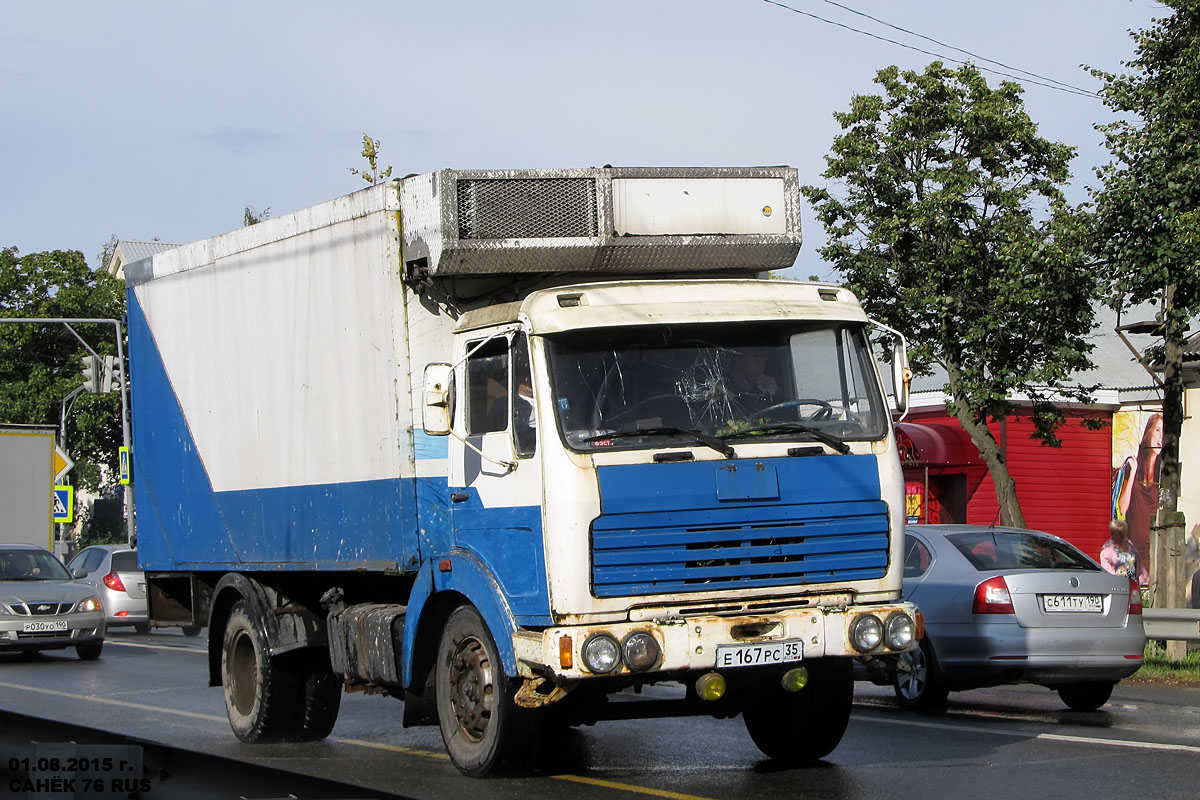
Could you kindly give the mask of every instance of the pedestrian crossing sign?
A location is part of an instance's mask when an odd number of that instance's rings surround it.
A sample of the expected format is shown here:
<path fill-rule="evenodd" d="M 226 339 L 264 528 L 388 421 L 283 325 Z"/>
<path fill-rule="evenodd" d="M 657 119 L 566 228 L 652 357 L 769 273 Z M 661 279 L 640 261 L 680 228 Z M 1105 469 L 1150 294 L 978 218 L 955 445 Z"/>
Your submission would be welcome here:
<path fill-rule="evenodd" d="M 73 498 L 73 486 L 65 485 L 61 486 L 54 486 L 53 491 L 52 516 L 52 522 L 68 524 L 73 522 L 74 503 Z"/>

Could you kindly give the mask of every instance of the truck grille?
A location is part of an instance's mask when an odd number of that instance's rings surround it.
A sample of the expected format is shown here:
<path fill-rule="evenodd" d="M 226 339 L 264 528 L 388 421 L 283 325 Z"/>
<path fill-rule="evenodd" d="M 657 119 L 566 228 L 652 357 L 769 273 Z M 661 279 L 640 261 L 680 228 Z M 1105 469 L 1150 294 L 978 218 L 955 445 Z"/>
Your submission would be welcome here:
<path fill-rule="evenodd" d="M 725 508 L 675 512 L 649 512 L 603 515 L 592 524 L 592 581 L 595 597 L 608 597 L 757 588 L 796 584 L 825 584 L 883 578 L 888 564 L 888 517 L 886 504 L 879 500 L 759 507 Z"/>
<path fill-rule="evenodd" d="M 597 203 L 595 179 L 586 178 L 506 178 L 502 179 L 461 179 L 457 181 L 457 207 L 460 239 L 476 240 L 483 239 L 581 237 L 593 237 L 598 235 Z"/>

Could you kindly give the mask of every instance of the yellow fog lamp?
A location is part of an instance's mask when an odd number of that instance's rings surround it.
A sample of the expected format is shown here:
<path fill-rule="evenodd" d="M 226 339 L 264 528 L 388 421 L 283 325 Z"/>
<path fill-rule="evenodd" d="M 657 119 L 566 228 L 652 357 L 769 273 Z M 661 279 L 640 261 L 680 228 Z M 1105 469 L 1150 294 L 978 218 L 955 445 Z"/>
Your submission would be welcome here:
<path fill-rule="evenodd" d="M 695 687 L 697 694 L 702 700 L 709 701 L 715 701 L 721 699 L 725 693 L 727 687 L 725 678 L 718 673 L 712 672 L 702 675 L 696 682 Z"/>
<path fill-rule="evenodd" d="M 808 670 L 804 667 L 798 667 L 789 670 L 781 677 L 781 685 L 786 691 L 794 693 L 803 690 L 807 685 L 809 678 Z"/>

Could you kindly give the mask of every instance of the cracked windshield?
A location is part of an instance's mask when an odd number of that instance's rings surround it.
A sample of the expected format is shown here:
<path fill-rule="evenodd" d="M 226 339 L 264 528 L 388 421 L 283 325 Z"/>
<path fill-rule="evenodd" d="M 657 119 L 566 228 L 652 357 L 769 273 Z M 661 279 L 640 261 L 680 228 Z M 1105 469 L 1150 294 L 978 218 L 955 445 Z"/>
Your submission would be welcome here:
<path fill-rule="evenodd" d="M 583 451 L 704 444 L 727 454 L 730 444 L 758 439 L 779 439 L 822 442 L 845 452 L 844 441 L 880 439 L 885 433 L 887 408 L 870 361 L 869 344 L 860 325 L 739 323 L 720 325 L 646 326 L 562 334 L 549 338 L 550 365 L 560 428 L 569 447 Z"/>

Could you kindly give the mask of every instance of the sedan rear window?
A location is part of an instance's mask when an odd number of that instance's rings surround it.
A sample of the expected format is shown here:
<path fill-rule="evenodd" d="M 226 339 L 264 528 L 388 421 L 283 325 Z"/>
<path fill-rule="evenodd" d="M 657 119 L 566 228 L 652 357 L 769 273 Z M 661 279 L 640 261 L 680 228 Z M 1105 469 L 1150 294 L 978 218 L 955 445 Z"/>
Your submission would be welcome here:
<path fill-rule="evenodd" d="M 111 562 L 113 571 L 138 571 L 137 551 L 121 551 L 113 553 Z"/>
<path fill-rule="evenodd" d="M 1029 531 L 1007 531 L 995 530 L 952 534 L 945 536 L 968 560 L 977 570 L 986 571 L 1005 569 L 1068 569 L 1090 571 L 1099 571 L 1099 567 L 1080 551 L 1064 541 L 1047 535 Z"/>

